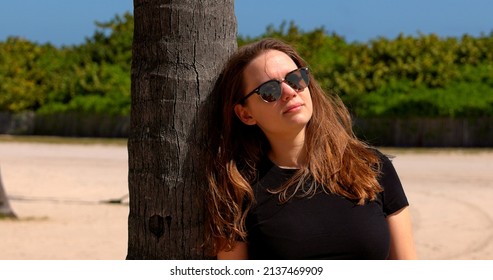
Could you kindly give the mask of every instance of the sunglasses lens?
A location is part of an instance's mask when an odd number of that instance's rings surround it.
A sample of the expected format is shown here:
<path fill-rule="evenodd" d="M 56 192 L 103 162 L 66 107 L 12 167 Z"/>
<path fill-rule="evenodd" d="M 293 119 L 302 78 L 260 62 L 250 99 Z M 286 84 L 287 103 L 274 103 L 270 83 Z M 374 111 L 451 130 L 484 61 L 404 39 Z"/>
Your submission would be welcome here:
<path fill-rule="evenodd" d="M 300 91 L 306 88 L 309 84 L 309 75 L 308 68 L 303 67 L 288 73 L 283 81 L 276 80 L 272 80 L 268 81 L 255 90 L 248 94 L 238 102 L 243 103 L 248 97 L 255 93 L 259 94 L 262 99 L 267 102 L 272 102 L 276 101 L 280 98 L 282 93 L 281 84 L 283 82 L 285 82 L 296 91 Z"/>
<path fill-rule="evenodd" d="M 261 98 L 267 102 L 274 102 L 274 101 L 278 100 L 281 94 L 281 89 L 280 84 L 278 81 L 272 80 L 262 85 L 259 89 L 258 93 L 261 97 Z"/>
<path fill-rule="evenodd" d="M 288 74 L 285 79 L 288 84 L 294 89 L 297 90 L 301 90 L 307 87 L 309 83 L 308 69 L 306 68 L 301 68 L 297 70 Z"/>

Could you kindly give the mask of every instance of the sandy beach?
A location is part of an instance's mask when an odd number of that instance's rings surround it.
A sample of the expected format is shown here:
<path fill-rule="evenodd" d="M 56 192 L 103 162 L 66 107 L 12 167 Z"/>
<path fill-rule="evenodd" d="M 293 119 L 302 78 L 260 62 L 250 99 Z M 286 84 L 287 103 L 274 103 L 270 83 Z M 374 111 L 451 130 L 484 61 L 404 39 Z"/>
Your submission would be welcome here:
<path fill-rule="evenodd" d="M 0 141 L 0 172 L 11 205 L 20 220 L 0 220 L 0 260 L 31 260 L 47 259 L 54 260 L 120 260 L 125 258 L 127 247 L 127 228 L 128 206 L 124 197 L 128 192 L 127 175 L 128 171 L 126 146 L 113 144 L 64 144 L 9 142 Z M 381 149 L 386 153 L 396 156 L 393 160 L 411 204 L 415 236 L 419 259 L 493 259 L 493 150 L 479 149 L 460 150 L 456 149 Z M 118 204 L 105 202 L 122 199 L 124 203 Z"/>

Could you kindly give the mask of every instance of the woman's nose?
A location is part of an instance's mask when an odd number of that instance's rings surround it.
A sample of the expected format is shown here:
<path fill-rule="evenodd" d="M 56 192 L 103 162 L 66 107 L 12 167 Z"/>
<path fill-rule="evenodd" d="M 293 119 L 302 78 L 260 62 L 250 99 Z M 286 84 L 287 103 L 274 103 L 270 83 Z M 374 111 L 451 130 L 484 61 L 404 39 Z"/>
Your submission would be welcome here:
<path fill-rule="evenodd" d="M 291 87 L 288 83 L 282 82 L 281 85 L 281 96 L 282 100 L 287 101 L 295 97 L 298 93 L 295 89 Z"/>

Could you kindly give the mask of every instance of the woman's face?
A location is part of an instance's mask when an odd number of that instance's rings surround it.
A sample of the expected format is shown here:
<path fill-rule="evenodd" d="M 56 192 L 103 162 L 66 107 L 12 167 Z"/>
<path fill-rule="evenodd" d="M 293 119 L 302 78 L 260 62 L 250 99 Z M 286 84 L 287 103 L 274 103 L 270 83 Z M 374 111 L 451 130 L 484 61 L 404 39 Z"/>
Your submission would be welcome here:
<path fill-rule="evenodd" d="M 235 106 L 235 112 L 242 122 L 248 125 L 258 125 L 269 139 L 272 136 L 285 136 L 302 131 L 312 116 L 313 108 L 310 92 L 308 87 L 300 91 L 297 91 L 284 82 L 281 83 L 281 97 L 277 100 L 273 102 L 267 103 L 256 93 L 246 99 L 243 105 L 239 104 Z M 263 53 L 250 62 L 243 73 L 243 81 L 245 86 L 243 90 L 244 96 L 251 92 L 265 82 L 274 79 L 283 80 L 288 73 L 298 68 L 294 61 L 285 53 L 275 50 L 270 50 Z"/>

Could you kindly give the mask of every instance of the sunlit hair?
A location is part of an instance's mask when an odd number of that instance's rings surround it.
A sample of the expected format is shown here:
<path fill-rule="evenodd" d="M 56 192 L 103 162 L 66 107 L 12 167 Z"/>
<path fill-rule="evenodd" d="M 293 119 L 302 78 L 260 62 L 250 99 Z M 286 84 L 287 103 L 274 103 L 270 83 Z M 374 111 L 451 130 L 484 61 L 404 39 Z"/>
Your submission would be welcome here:
<path fill-rule="evenodd" d="M 207 172 L 209 186 L 207 200 L 208 217 L 207 224 L 207 242 L 213 255 L 220 250 L 231 250 L 236 241 L 246 241 L 245 219 L 254 200 L 251 184 L 257 180 L 257 165 L 270 149 L 269 142 L 258 126 L 249 126 L 242 123 L 234 112 L 234 105 L 244 96 L 243 71 L 253 59 L 270 50 L 280 51 L 288 55 L 298 67 L 308 66 L 292 47 L 278 40 L 272 39 L 265 39 L 242 47 L 229 59 L 219 77 L 211 95 L 214 104 L 210 121 L 211 125 L 209 148 L 210 155 Z M 305 142 L 307 157 L 306 165 L 297 171 L 293 178 L 279 189 L 274 189 L 270 191 L 278 196 L 282 204 L 296 195 L 312 196 L 319 190 L 345 197 L 360 205 L 375 198 L 382 190 L 377 181 L 380 165 L 378 157 L 372 149 L 355 137 L 349 112 L 336 95 L 326 95 L 310 73 L 310 83 L 309 88 L 313 105 L 313 115 L 306 128 Z M 313 183 L 307 188 L 303 184 L 308 178 Z"/>

